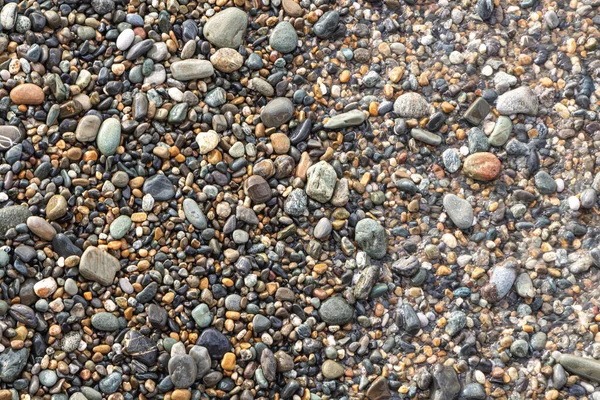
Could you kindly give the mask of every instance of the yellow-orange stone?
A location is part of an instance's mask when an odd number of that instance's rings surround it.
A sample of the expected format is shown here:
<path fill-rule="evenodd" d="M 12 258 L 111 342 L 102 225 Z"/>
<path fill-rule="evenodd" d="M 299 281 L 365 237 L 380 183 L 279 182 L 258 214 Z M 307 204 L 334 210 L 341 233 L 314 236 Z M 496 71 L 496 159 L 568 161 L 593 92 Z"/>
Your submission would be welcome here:
<path fill-rule="evenodd" d="M 16 104 L 33 105 L 38 105 L 43 103 L 45 98 L 42 88 L 34 84 L 29 83 L 25 83 L 17 86 L 11 90 L 10 95 L 10 100 Z"/>
<path fill-rule="evenodd" d="M 233 371 L 235 367 L 236 363 L 236 357 L 234 353 L 228 352 L 223 357 L 221 364 L 221 366 L 224 370 L 229 371 Z"/>

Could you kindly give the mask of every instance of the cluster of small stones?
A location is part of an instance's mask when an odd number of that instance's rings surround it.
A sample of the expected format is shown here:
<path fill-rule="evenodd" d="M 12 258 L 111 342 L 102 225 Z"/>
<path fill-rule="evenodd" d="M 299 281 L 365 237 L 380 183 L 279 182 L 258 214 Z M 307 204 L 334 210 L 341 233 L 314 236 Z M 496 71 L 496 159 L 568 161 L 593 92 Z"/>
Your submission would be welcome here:
<path fill-rule="evenodd" d="M 600 187 L 600 2 L 596 0 L 329 1 L 325 0 L 145 0 L 25 1 L 0 5 L 0 400 L 203 399 L 385 400 L 600 399 L 600 209 L 597 196 Z"/>

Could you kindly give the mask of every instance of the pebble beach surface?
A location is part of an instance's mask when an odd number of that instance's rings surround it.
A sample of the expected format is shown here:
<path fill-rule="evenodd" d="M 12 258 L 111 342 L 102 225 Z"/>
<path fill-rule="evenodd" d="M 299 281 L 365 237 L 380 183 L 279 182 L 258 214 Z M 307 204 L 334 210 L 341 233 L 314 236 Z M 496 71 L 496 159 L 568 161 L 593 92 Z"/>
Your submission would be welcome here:
<path fill-rule="evenodd" d="M 0 400 L 203 399 L 383 400 L 388 399 L 474 400 L 577 399 L 600 400 L 600 152 L 600 0 L 329 1 L 325 0 L 112 0 L 0 2 Z"/>

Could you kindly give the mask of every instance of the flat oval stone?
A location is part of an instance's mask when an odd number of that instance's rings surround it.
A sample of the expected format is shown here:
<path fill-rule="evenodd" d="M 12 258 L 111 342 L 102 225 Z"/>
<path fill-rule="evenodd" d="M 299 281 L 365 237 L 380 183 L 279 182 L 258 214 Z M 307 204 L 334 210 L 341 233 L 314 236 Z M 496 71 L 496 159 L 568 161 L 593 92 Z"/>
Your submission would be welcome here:
<path fill-rule="evenodd" d="M 47 241 L 51 241 L 55 237 L 57 233 L 55 229 L 52 225 L 42 218 L 37 216 L 32 216 L 27 219 L 27 225 L 30 231 L 36 235 L 43 240 Z"/>
<path fill-rule="evenodd" d="M 134 40 L 135 36 L 135 34 L 133 30 L 128 28 L 122 31 L 117 38 L 116 43 L 117 48 L 122 51 L 127 50 L 132 44 Z"/>
<path fill-rule="evenodd" d="M 332 117 L 328 119 L 324 126 L 327 129 L 338 129 L 362 124 L 367 118 L 365 113 L 359 110 L 352 110 L 345 113 L 339 114 Z"/>
<path fill-rule="evenodd" d="M 130 217 L 126 215 L 121 215 L 112 222 L 109 229 L 112 237 L 117 240 L 123 238 L 128 231 L 131 227 L 131 222 L 132 222 Z"/>
<path fill-rule="evenodd" d="M 145 39 L 130 47 L 126 55 L 126 59 L 132 61 L 146 54 L 154 45 L 154 41 L 150 39 Z"/>
<path fill-rule="evenodd" d="M 266 127 L 278 127 L 288 122 L 292 117 L 294 113 L 294 107 L 290 99 L 283 97 L 279 97 L 270 101 L 262 110 L 260 115 L 262 121 Z"/>
<path fill-rule="evenodd" d="M 15 126 L 9 125 L 0 126 L 0 151 L 4 151 L 10 149 L 16 144 L 20 143 L 22 139 L 23 135 L 22 135 L 20 130 Z"/>
<path fill-rule="evenodd" d="M 45 98 L 42 88 L 37 85 L 29 83 L 18 85 L 11 90 L 10 95 L 10 100 L 17 104 L 32 105 L 38 105 L 43 103 Z"/>
<path fill-rule="evenodd" d="M 199 206 L 197 202 L 190 198 L 186 198 L 183 202 L 183 207 L 184 213 L 188 221 L 195 227 L 202 230 L 207 228 L 207 220 Z"/>
<path fill-rule="evenodd" d="M 121 125 L 120 121 L 115 118 L 109 118 L 102 123 L 99 129 L 96 139 L 97 146 L 101 153 L 107 156 L 114 155 L 120 142 L 121 136 Z"/>
<path fill-rule="evenodd" d="M 86 115 L 80 119 L 75 132 L 76 137 L 78 141 L 85 142 L 90 142 L 95 140 L 101 125 L 103 121 L 96 115 Z"/>
<path fill-rule="evenodd" d="M 206 78 L 214 75 L 214 68 L 211 62 L 207 60 L 191 59 L 179 61 L 172 63 L 170 67 L 172 76 L 174 79 L 183 81 Z"/>
<path fill-rule="evenodd" d="M 260 204 L 268 202 L 272 198 L 272 194 L 271 189 L 269 185 L 266 180 L 262 177 L 257 175 L 252 175 L 246 180 L 244 184 L 245 190 L 248 194 L 254 203 Z"/>
<path fill-rule="evenodd" d="M 93 315 L 91 319 L 92 326 L 97 329 L 104 331 L 115 331 L 119 329 L 119 323 L 117 317 L 111 313 L 107 312 L 100 312 Z"/>
<path fill-rule="evenodd" d="M 494 154 L 487 152 L 481 152 L 469 156 L 464 160 L 463 171 L 467 176 L 473 179 L 483 181 L 490 181 L 496 178 L 500 172 L 501 168 L 501 162 Z"/>

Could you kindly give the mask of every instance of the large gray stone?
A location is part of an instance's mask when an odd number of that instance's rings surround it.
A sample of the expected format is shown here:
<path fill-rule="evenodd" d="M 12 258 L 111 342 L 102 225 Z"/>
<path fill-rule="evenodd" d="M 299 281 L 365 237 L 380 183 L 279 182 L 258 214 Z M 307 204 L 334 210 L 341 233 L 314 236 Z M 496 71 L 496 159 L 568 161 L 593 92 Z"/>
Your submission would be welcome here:
<path fill-rule="evenodd" d="M 298 36 L 295 29 L 291 23 L 287 21 L 280 21 L 273 30 L 270 36 L 269 43 L 272 48 L 277 51 L 284 54 L 290 53 L 294 51 L 297 47 L 298 40 Z"/>
<path fill-rule="evenodd" d="M 120 270 L 120 264 L 118 260 L 107 252 L 94 246 L 90 246 L 85 251 L 81 257 L 79 268 L 80 275 L 85 278 L 101 284 L 105 286 L 111 285 L 117 272 Z"/>
<path fill-rule="evenodd" d="M 520 87 L 502 94 L 497 100 L 496 108 L 501 115 L 524 114 L 535 116 L 537 115 L 539 106 L 538 97 L 529 87 L 525 86 Z"/>
<path fill-rule="evenodd" d="M 336 183 L 337 177 L 335 170 L 330 164 L 325 161 L 320 161 L 320 162 L 310 167 L 307 171 L 307 184 L 305 189 L 307 196 L 322 203 L 325 203 L 329 201 L 333 195 Z"/>
<path fill-rule="evenodd" d="M 453 194 L 447 194 L 443 200 L 444 207 L 448 215 L 454 224 L 460 229 L 469 229 L 472 225 L 474 216 L 472 207 L 469 202 Z"/>
<path fill-rule="evenodd" d="M 279 97 L 270 101 L 262 110 L 260 114 L 262 121 L 266 127 L 278 127 L 288 122 L 292 117 L 294 113 L 294 107 L 290 99 L 283 97 Z"/>
<path fill-rule="evenodd" d="M 209 42 L 218 47 L 237 48 L 242 45 L 245 35 L 248 23 L 248 17 L 246 13 L 240 9 L 234 7 L 230 7 L 216 14 L 210 18 L 203 28 L 203 32 L 204 36 Z"/>
<path fill-rule="evenodd" d="M 0 238 L 3 238 L 6 233 L 9 229 L 13 228 L 22 223 L 26 223 L 27 219 L 31 216 L 31 213 L 27 207 L 18 205 L 16 206 L 10 206 L 0 209 Z"/>
<path fill-rule="evenodd" d="M 394 112 L 404 118 L 420 118 L 429 115 L 429 105 L 423 96 L 414 92 L 407 92 L 398 97 L 394 103 Z"/>
<path fill-rule="evenodd" d="M 376 259 L 380 259 L 384 257 L 387 251 L 387 236 L 383 226 L 373 219 L 365 218 L 358 222 L 355 229 L 355 239 L 361 249 L 365 251 L 369 256 Z"/>
<path fill-rule="evenodd" d="M 206 78 L 214 75 L 214 68 L 210 61 L 207 60 L 191 59 L 184 60 L 175 62 L 170 66 L 172 77 L 177 80 L 185 81 L 189 80 Z"/>
<path fill-rule="evenodd" d="M 319 314 L 322 320 L 329 325 L 343 325 L 353 320 L 354 310 L 343 297 L 336 296 L 338 297 L 333 297 L 325 301 L 321 306 L 319 310 Z"/>

